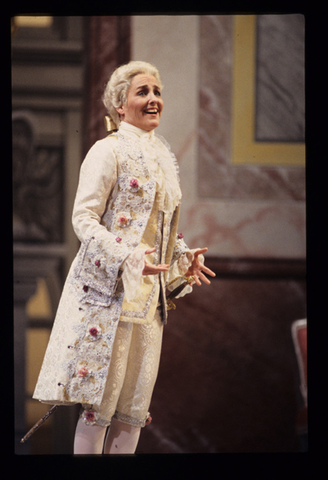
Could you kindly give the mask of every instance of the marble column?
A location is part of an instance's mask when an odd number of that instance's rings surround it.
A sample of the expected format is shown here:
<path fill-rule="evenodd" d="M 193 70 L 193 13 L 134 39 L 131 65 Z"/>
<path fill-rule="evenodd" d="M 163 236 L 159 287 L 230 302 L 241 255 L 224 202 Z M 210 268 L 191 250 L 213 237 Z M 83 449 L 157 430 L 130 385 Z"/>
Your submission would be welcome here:
<path fill-rule="evenodd" d="M 85 155 L 94 143 L 105 136 L 106 132 L 104 124 L 104 117 L 106 114 L 106 110 L 102 102 L 102 96 L 107 82 L 111 74 L 118 65 L 125 63 L 130 59 L 130 16 L 92 16 L 85 19 L 86 74 L 85 78 L 84 107 L 84 143 L 83 147 Z"/>

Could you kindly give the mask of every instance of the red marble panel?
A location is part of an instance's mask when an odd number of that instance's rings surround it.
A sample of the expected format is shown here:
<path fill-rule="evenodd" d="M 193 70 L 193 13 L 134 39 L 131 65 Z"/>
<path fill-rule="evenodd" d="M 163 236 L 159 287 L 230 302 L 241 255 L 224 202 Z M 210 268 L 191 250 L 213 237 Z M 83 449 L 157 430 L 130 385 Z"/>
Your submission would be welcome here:
<path fill-rule="evenodd" d="M 154 421 L 142 431 L 137 453 L 198 453 L 291 452 L 298 451 L 299 445 L 295 430 L 295 423 L 298 409 L 297 400 L 298 385 L 296 360 L 290 330 L 293 320 L 305 317 L 305 280 L 283 278 L 269 279 L 243 278 L 218 278 L 209 286 L 195 287 L 192 294 L 177 301 L 177 309 L 170 312 L 168 324 L 165 328 L 163 348 L 159 374 L 150 410 Z"/>
<path fill-rule="evenodd" d="M 84 106 L 84 116 L 85 122 L 84 129 L 85 133 L 84 138 L 84 154 L 98 140 L 104 137 L 106 134 L 104 123 L 104 118 L 106 111 L 102 101 L 102 96 L 107 82 L 111 74 L 117 66 L 130 60 L 130 16 L 92 16 L 86 18 L 85 33 L 86 55 L 85 101 Z"/>

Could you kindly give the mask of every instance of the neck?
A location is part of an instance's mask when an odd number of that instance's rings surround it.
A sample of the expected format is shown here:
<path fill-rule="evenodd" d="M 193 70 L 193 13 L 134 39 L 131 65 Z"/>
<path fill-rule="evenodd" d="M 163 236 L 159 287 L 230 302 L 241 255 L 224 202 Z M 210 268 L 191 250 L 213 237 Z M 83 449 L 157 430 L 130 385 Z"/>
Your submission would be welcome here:
<path fill-rule="evenodd" d="M 149 131 L 145 130 L 142 129 L 138 127 L 123 120 L 122 120 L 120 124 L 120 130 L 128 131 L 132 133 L 134 133 L 138 135 L 149 134 L 149 136 L 153 136 L 154 134 L 154 129 Z"/>

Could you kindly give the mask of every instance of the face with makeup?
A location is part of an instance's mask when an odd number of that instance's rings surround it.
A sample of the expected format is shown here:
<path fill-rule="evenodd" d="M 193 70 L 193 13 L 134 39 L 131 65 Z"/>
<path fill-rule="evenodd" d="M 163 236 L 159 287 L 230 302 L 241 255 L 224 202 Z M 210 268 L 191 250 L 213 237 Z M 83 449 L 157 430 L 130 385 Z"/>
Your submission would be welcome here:
<path fill-rule="evenodd" d="M 132 78 L 130 87 L 128 91 L 126 103 L 115 110 L 120 114 L 120 119 L 139 128 L 147 131 L 151 131 L 159 125 L 160 119 L 164 104 L 161 95 L 161 91 L 155 76 L 143 74 L 139 74 Z"/>

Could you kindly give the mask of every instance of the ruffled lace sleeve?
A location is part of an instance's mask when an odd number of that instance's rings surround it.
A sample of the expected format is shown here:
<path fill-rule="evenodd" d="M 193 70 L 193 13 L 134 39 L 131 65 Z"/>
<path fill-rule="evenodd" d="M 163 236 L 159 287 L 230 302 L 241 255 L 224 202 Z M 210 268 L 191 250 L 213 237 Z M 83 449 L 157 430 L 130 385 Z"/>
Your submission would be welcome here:
<path fill-rule="evenodd" d="M 125 292 L 125 297 L 128 302 L 134 300 L 139 290 L 142 277 L 142 273 L 145 263 L 145 253 L 146 249 L 142 248 L 137 248 L 126 258 L 121 267 L 123 270 L 122 278 Z M 187 272 L 194 259 L 194 254 L 198 249 L 190 249 L 182 254 L 171 266 L 169 272 L 167 284 L 168 291 L 172 291 L 186 280 L 182 277 Z M 182 297 L 192 292 L 192 286 L 188 284 L 176 298 Z M 198 258 L 201 264 L 204 265 L 204 256 L 199 254 Z"/>
<path fill-rule="evenodd" d="M 120 268 L 123 269 L 122 278 L 125 293 L 125 297 L 128 302 L 133 300 L 138 292 L 141 284 L 142 272 L 144 268 L 145 262 L 145 253 L 146 249 L 140 248 L 136 248 L 125 260 Z"/>
<path fill-rule="evenodd" d="M 183 252 L 178 258 L 171 266 L 169 272 L 167 283 L 167 290 L 172 291 L 180 285 L 185 279 L 180 277 L 185 275 L 192 263 L 194 259 L 194 254 L 199 248 L 195 249 L 189 249 Z M 191 284 L 188 284 L 176 298 L 182 297 L 189 293 L 191 293 L 193 289 Z M 203 255 L 199 255 L 198 258 L 201 264 L 204 265 L 205 260 Z"/>

